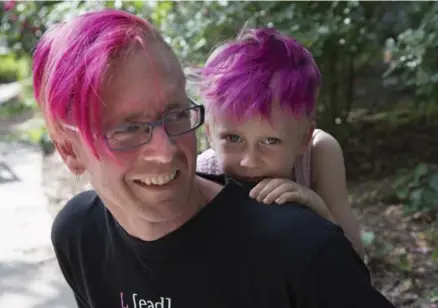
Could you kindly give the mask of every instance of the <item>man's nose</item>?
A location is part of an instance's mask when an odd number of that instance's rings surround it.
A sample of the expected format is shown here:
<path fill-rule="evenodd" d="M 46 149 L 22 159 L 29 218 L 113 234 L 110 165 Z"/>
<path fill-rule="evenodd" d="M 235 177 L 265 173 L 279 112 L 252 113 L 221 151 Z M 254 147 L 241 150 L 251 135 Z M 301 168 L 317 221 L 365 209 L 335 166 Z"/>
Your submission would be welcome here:
<path fill-rule="evenodd" d="M 153 130 L 151 139 L 143 148 L 142 156 L 145 161 L 149 161 L 161 163 L 165 164 L 171 162 L 175 155 L 177 150 L 175 142 L 167 135 L 163 127 L 157 127 Z"/>

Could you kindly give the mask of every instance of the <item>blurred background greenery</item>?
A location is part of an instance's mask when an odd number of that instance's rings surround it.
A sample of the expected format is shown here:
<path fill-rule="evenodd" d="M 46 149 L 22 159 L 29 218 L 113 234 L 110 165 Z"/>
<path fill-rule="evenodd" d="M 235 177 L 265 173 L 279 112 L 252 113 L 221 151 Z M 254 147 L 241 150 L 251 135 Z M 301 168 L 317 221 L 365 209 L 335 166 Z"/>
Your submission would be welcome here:
<path fill-rule="evenodd" d="M 37 113 L 32 96 L 30 77 L 30 60 L 33 47 L 46 28 L 57 22 L 97 8 L 112 7 L 129 11 L 148 19 L 161 31 L 177 53 L 182 63 L 201 64 L 215 45 L 235 36 L 243 26 L 274 26 L 286 34 L 292 35 L 312 52 L 323 74 L 323 85 L 318 104 L 318 126 L 336 136 L 343 147 L 353 205 L 359 208 L 373 204 L 385 204 L 375 212 L 378 217 L 391 204 L 401 204 L 404 216 L 422 225 L 422 233 L 430 248 L 425 255 L 428 262 L 438 263 L 438 219 L 438 171 L 437 167 L 438 153 L 438 2 L 363 2 L 355 1 L 333 2 L 301 2 L 211 1 L 207 2 L 185 1 L 174 2 L 164 1 L 5 1 L 0 3 L 0 83 L 18 82 L 23 86 L 20 94 L 0 107 L 0 120 L 25 112 Z M 388 231 L 374 225 L 364 235 L 364 240 L 374 251 L 374 257 L 388 256 L 393 238 L 389 234 L 386 242 L 384 233 Z M 50 142 L 40 121 L 39 125 L 29 128 L 14 137 L 41 143 L 47 149 Z M 405 252 L 392 261 L 400 272 L 412 274 L 416 267 L 409 253 Z M 431 302 L 438 302 L 438 289 L 430 288 L 420 294 Z M 199 130 L 201 152 L 207 145 L 203 132 Z M 438 286 L 438 280 L 430 283 Z M 359 210 L 366 216 L 365 210 Z"/>

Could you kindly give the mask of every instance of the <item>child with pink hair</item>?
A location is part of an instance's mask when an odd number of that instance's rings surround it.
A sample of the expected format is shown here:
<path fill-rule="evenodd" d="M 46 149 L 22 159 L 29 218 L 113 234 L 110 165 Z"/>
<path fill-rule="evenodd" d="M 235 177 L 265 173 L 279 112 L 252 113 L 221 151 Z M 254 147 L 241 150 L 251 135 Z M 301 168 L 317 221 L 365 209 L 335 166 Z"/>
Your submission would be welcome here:
<path fill-rule="evenodd" d="M 345 169 L 342 150 L 336 139 L 326 132 L 315 128 L 314 115 L 316 100 L 321 81 L 320 72 L 310 52 L 293 39 L 281 34 L 273 28 L 245 29 L 235 41 L 228 42 L 215 49 L 205 65 L 197 74 L 200 79 L 200 95 L 206 108 L 206 131 L 211 147 L 198 156 L 197 165 L 197 172 L 212 174 L 222 174 L 250 182 L 259 183 L 250 191 L 250 196 L 265 204 L 293 201 L 309 206 L 320 215 L 339 225 L 358 251 L 362 253 L 359 224 L 354 215 L 349 204 L 346 186 Z"/>

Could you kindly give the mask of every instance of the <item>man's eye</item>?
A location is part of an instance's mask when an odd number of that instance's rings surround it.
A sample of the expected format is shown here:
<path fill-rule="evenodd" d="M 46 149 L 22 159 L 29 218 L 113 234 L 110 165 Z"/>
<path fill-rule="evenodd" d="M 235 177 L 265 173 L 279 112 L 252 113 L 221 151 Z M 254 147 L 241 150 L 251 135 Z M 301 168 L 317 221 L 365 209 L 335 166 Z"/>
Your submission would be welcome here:
<path fill-rule="evenodd" d="M 235 143 L 240 142 L 242 141 L 240 137 L 237 135 L 228 135 L 224 136 L 224 139 L 230 142 L 231 142 Z"/>
<path fill-rule="evenodd" d="M 280 144 L 281 142 L 282 141 L 278 138 L 273 137 L 270 137 L 266 138 L 263 142 L 264 144 L 271 145 Z"/>
<path fill-rule="evenodd" d="M 125 138 L 136 134 L 141 132 L 145 129 L 140 125 L 136 124 L 132 124 L 128 125 L 124 125 L 120 127 L 114 129 L 108 133 L 108 138 L 112 139 L 115 138 Z"/>
<path fill-rule="evenodd" d="M 189 118 L 190 116 L 190 112 L 189 110 L 185 110 L 185 111 L 178 112 L 174 112 L 170 113 L 166 116 L 167 119 L 171 121 L 176 121 L 185 120 Z"/>
<path fill-rule="evenodd" d="M 132 125 L 127 125 L 117 129 L 116 132 L 119 133 L 133 133 L 138 132 L 141 128 L 141 126 L 139 125 L 134 124 Z"/>

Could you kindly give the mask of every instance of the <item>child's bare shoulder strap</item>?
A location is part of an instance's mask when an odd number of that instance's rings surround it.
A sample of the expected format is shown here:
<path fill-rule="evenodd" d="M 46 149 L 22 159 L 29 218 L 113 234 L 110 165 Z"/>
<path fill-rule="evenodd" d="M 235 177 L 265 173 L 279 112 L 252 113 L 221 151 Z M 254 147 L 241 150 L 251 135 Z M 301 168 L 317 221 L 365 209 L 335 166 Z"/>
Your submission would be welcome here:
<path fill-rule="evenodd" d="M 210 148 L 206 150 L 197 156 L 197 164 L 196 171 L 208 174 L 219 175 L 217 174 L 222 174 L 223 172 L 219 166 L 216 156 L 216 154 L 214 150 Z"/>
<path fill-rule="evenodd" d="M 294 175 L 295 181 L 299 184 L 308 188 L 311 188 L 311 152 L 313 140 L 317 134 L 322 131 L 319 129 L 315 129 L 313 133 L 312 138 L 307 149 L 303 155 L 298 157 L 297 158 L 294 165 Z"/>

